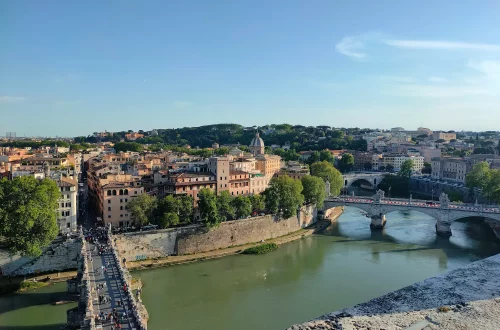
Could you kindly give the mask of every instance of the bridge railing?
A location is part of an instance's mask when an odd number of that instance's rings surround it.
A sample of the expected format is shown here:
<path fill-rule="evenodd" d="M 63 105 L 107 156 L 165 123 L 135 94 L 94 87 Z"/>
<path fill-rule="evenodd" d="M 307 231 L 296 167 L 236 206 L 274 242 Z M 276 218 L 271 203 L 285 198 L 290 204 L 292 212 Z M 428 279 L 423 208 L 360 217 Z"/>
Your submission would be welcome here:
<path fill-rule="evenodd" d="M 131 280 L 132 277 L 127 269 L 122 266 L 120 258 L 117 251 L 113 245 L 112 234 L 109 230 L 108 235 L 111 244 L 112 252 L 119 271 L 120 276 L 124 283 L 126 283 L 126 295 L 130 300 L 132 307 L 132 311 L 135 318 L 141 330 L 147 329 L 147 321 L 140 315 L 140 311 L 146 312 L 145 306 L 143 305 L 141 301 L 137 301 L 134 296 L 132 291 Z"/>

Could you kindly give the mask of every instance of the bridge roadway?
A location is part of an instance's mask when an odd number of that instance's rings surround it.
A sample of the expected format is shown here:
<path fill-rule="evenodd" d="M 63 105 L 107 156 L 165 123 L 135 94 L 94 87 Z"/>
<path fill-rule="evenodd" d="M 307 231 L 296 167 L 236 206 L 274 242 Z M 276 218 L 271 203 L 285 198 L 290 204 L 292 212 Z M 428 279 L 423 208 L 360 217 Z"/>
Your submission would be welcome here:
<path fill-rule="evenodd" d="M 95 307 L 94 311 L 97 315 L 102 311 L 104 314 L 112 312 L 115 307 L 120 317 L 121 329 L 140 329 L 131 310 L 131 304 L 123 289 L 124 283 L 121 278 L 118 267 L 117 262 L 114 257 L 112 251 L 106 251 L 99 256 L 97 249 L 93 251 L 96 246 L 89 242 L 87 245 L 87 254 L 91 256 L 89 274 L 91 282 L 93 303 Z M 114 322 L 106 321 L 104 323 L 96 320 L 96 329 L 107 329 L 112 330 L 117 329 Z M 109 302 L 99 304 L 98 295 L 103 295 L 109 298 Z M 107 285 L 97 293 L 97 285 L 105 283 Z M 103 273 L 101 266 L 107 267 L 107 272 Z M 124 302 L 120 307 L 118 301 Z M 124 312 L 127 316 L 121 319 Z"/>
<path fill-rule="evenodd" d="M 441 208 L 441 204 L 438 202 L 431 202 L 431 204 L 428 204 L 429 201 L 425 200 L 397 199 L 391 199 L 385 198 L 381 200 L 379 204 L 391 206 L 408 206 L 414 208 L 439 209 Z M 500 207 L 465 204 L 458 204 L 448 203 L 448 209 L 459 211 L 475 212 L 480 213 L 489 213 L 500 214 Z M 361 204 L 373 204 L 374 202 L 372 198 L 353 197 L 340 197 L 330 199 L 331 201 L 335 201 L 344 203 Z"/>

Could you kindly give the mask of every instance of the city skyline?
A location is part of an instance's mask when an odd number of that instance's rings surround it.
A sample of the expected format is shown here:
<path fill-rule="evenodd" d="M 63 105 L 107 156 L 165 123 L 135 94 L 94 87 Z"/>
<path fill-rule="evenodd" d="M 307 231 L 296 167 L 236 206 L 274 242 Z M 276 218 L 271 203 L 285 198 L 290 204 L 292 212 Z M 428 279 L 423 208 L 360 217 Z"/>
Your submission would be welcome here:
<path fill-rule="evenodd" d="M 354 1 L 344 5 L 321 1 L 307 6 L 298 1 L 217 3 L 150 2 L 146 5 L 131 2 L 78 4 L 53 1 L 47 3 L 6 1 L 0 4 L 0 34 L 6 51 L 0 53 L 0 135 L 11 131 L 20 136 L 80 136 L 97 131 L 150 130 L 156 128 L 192 127 L 226 122 L 237 123 L 245 126 L 286 123 L 316 126 L 388 128 L 399 126 L 412 130 L 422 125 L 431 129 L 476 131 L 497 130 L 500 120 L 500 28 L 496 22 L 500 5 L 491 1 L 450 6 L 451 2 L 414 1 L 406 3 L 388 2 L 383 5 Z"/>

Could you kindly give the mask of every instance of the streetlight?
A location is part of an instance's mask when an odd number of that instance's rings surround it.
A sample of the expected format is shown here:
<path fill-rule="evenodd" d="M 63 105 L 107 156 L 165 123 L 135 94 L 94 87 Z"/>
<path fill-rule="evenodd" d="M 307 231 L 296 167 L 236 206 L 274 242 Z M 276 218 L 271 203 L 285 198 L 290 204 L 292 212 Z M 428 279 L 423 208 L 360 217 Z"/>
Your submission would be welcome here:
<path fill-rule="evenodd" d="M 431 193 L 431 200 L 433 201 L 434 188 L 433 190 L 432 188 Z"/>

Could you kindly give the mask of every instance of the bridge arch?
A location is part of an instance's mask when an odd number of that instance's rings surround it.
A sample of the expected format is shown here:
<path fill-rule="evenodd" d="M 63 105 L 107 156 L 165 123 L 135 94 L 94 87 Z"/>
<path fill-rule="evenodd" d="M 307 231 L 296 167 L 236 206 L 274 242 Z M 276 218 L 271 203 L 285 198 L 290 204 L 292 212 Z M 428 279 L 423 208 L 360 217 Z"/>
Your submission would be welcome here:
<path fill-rule="evenodd" d="M 379 185 L 383 178 L 383 174 L 346 174 L 343 176 L 344 184 L 344 189 L 347 190 L 350 188 L 353 183 L 361 181 L 362 182 L 367 183 L 374 189 L 378 188 Z"/>

